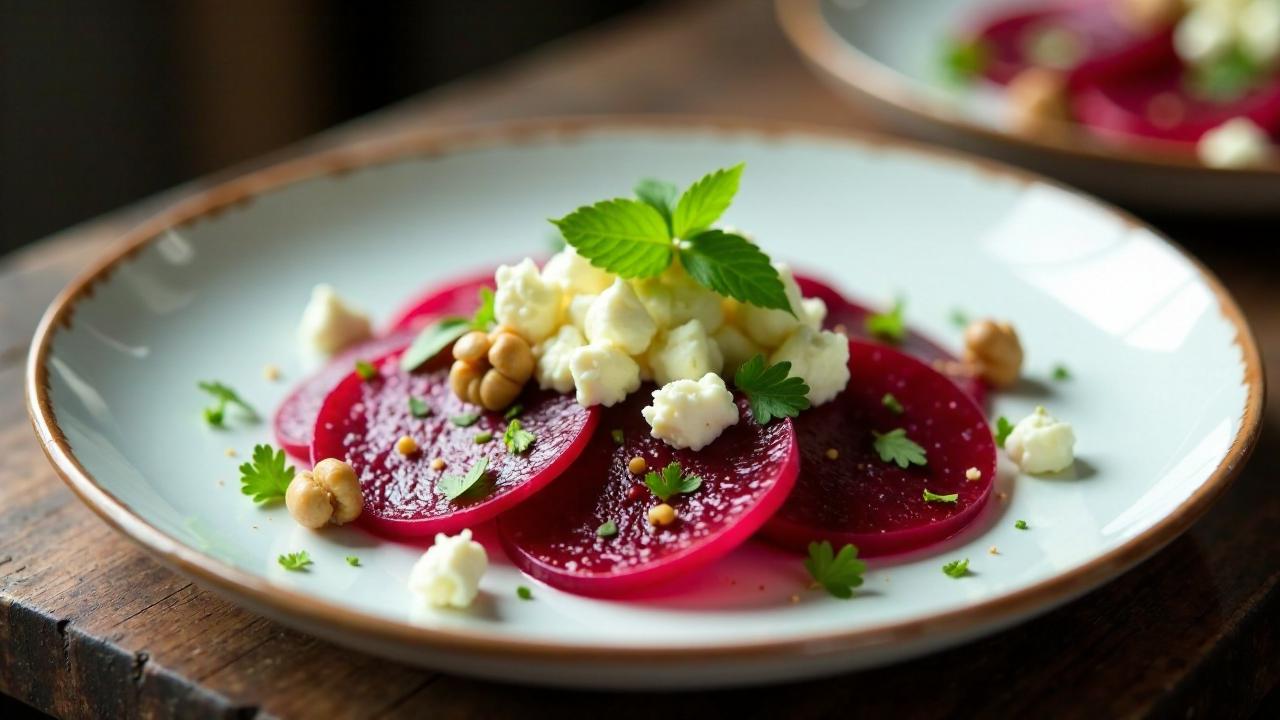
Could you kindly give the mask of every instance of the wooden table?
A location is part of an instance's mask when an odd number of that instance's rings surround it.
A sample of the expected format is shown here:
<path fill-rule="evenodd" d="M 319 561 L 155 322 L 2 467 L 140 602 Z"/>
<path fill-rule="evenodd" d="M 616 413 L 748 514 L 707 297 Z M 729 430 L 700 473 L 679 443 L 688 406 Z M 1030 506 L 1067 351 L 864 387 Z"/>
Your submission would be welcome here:
<path fill-rule="evenodd" d="M 1067 716 L 1280 717 L 1280 486 L 1280 447 L 1274 394 L 1260 447 L 1230 493 L 1190 532 L 1132 572 L 1082 599 L 1012 631 L 919 661 L 854 675 L 795 685 L 674 697 L 595 694 L 506 686 L 410 668 L 335 647 L 243 611 L 164 569 L 80 505 L 52 472 L 36 445 L 22 407 L 20 379 L 27 344 L 39 313 L 60 287 L 104 245 L 163 199 L 148 201 L 49 239 L 0 263 L 0 537 L 0 690 L 46 712 L 67 717 L 150 715 L 194 717 L 303 716 L 311 717 L 542 716 L 651 717 L 656 714 L 769 716 L 1016 717 Z M 567 113 L 664 112 L 759 116 L 844 125 L 868 124 L 810 76 L 779 34 L 765 0 L 668 3 L 559 42 L 495 71 L 454 84 L 314 139 L 285 154 L 377 137 L 416 127 Z M 1220 274 L 1253 323 L 1273 378 L 1280 377 L 1280 267 L 1276 224 L 1236 225 L 1157 221 Z"/>

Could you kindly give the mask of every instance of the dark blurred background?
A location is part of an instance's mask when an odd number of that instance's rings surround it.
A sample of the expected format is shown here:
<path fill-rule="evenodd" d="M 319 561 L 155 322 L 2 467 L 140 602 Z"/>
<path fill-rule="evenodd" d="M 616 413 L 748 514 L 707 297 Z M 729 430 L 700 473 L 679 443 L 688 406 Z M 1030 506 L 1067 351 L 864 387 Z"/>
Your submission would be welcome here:
<path fill-rule="evenodd" d="M 0 0 L 0 254 L 152 193 L 258 155 L 641 5 L 645 0 L 424 0 L 396 2 L 362 2 L 335 0 Z"/>

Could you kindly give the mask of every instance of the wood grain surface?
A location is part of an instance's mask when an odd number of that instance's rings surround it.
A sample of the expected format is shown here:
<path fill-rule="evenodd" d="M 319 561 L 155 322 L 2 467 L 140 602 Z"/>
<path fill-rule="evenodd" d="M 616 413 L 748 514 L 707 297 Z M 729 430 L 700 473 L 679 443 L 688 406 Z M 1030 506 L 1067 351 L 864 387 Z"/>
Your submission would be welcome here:
<path fill-rule="evenodd" d="M 1275 712 L 1280 674 L 1280 441 L 1274 392 L 1260 446 L 1233 489 L 1187 534 L 1123 578 L 1042 618 L 988 639 L 910 663 L 838 678 L 741 691 L 672 695 L 582 693 L 501 685 L 415 669 L 352 652 L 291 631 L 236 607 L 163 568 L 79 504 L 46 464 L 25 417 L 19 384 L 25 352 L 38 315 L 54 294 L 110 240 L 165 200 L 217 180 L 211 177 L 63 233 L 0 262 L 0 659 L 0 691 L 60 717 L 550 717 L 740 716 L 745 717 L 1247 717 Z M 836 99 L 807 72 L 780 36 L 765 0 L 667 3 L 544 47 L 515 62 L 316 137 L 258 163 L 324 146 L 362 142 L 412 128 L 569 113 L 663 112 L 753 116 L 866 127 L 868 121 Z M 1235 294 L 1256 332 L 1272 379 L 1280 375 L 1280 258 L 1277 223 L 1188 222 L 1155 218 L 1160 227 L 1203 259 Z"/>

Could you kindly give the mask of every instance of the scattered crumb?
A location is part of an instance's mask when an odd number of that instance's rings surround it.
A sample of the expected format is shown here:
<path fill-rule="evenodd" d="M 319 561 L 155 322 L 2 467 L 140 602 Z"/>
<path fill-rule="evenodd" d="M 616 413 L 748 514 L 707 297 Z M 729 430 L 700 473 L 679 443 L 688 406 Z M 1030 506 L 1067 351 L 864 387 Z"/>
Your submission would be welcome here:
<path fill-rule="evenodd" d="M 236 457 L 238 453 L 235 448 L 228 447 L 224 452 L 227 457 Z"/>
<path fill-rule="evenodd" d="M 833 329 L 835 333 L 848 336 L 848 332 L 847 327 L 843 324 L 837 324 Z"/>
<path fill-rule="evenodd" d="M 999 555 L 1000 553 L 997 546 L 993 545 L 987 550 L 990 555 Z"/>
<path fill-rule="evenodd" d="M 794 594 L 790 596 L 790 602 L 793 604 L 798 604 L 801 598 L 798 594 Z"/>
<path fill-rule="evenodd" d="M 218 481 L 217 479 L 217 485 L 221 487 L 225 485 L 225 481 L 223 479 L 219 479 Z"/>
<path fill-rule="evenodd" d="M 997 498 L 1002 502 L 1008 500 L 1008 494 L 1005 492 L 997 492 Z"/>
<path fill-rule="evenodd" d="M 431 469 L 438 471 L 443 470 L 446 466 L 446 462 L 441 458 L 434 458 L 430 464 Z"/>
<path fill-rule="evenodd" d="M 257 530 L 260 528 L 256 525 L 253 525 L 251 526 L 253 530 Z"/>
<path fill-rule="evenodd" d="M 967 469 L 965 475 L 967 480 L 972 481 L 979 481 L 982 477 L 982 473 L 977 467 L 971 467 Z"/>
<path fill-rule="evenodd" d="M 281 376 L 281 372 L 278 366 L 274 364 L 268 363 L 263 367 L 263 377 L 267 380 L 273 382 L 278 380 Z"/>
<path fill-rule="evenodd" d="M 835 460 L 839 458 L 839 453 L 837 449 L 833 448 L 828 448 L 825 453 L 825 456 L 830 460 Z"/>

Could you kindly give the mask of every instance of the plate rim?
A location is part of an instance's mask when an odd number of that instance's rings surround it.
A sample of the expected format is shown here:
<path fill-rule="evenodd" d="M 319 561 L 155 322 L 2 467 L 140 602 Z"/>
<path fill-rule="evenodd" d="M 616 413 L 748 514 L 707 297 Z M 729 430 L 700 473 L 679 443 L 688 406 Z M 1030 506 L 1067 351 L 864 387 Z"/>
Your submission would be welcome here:
<path fill-rule="evenodd" d="M 309 153 L 240 175 L 171 203 L 125 233 L 62 290 L 45 311 L 34 336 L 24 377 L 26 409 L 42 450 L 56 472 L 79 499 L 107 523 L 169 566 L 240 604 L 269 609 L 268 614 L 377 641 L 380 647 L 397 646 L 475 654 L 504 653 L 505 658 L 619 664 L 640 661 L 747 660 L 826 656 L 880 647 L 930 636 L 957 637 L 999 625 L 1003 619 L 1028 617 L 1087 592 L 1139 563 L 1181 534 L 1223 494 L 1249 457 L 1260 433 L 1265 381 L 1258 345 L 1238 305 L 1216 276 L 1178 244 L 1126 212 L 1052 180 L 987 159 L 854 130 L 783 121 L 715 117 L 604 115 L 528 119 L 446 129 L 415 129 L 393 136 Z M 1196 491 L 1156 524 L 1088 563 L 1012 593 L 944 613 L 841 632 L 819 633 L 776 640 L 728 642 L 702 646 L 608 646 L 501 637 L 490 631 L 432 628 L 345 607 L 275 583 L 200 552 L 155 527 L 102 487 L 77 458 L 57 422 L 50 396 L 48 359 L 56 332 L 70 327 L 77 302 L 91 296 L 95 286 L 169 229 L 185 226 L 252 202 L 255 197 L 304 181 L 417 158 L 442 156 L 481 148 L 514 147 L 532 141 L 630 132 L 748 136 L 765 141 L 783 137 L 850 144 L 872 152 L 891 151 L 959 166 L 1023 184 L 1038 183 L 1064 191 L 1131 226 L 1146 228 L 1190 264 L 1214 294 L 1221 315 L 1234 326 L 1248 390 L 1241 424 L 1224 459 Z"/>
<path fill-rule="evenodd" d="M 1280 161 L 1249 168 L 1223 168 L 1207 166 L 1190 156 L 1155 150 L 1160 141 L 1150 140 L 1150 149 L 1120 147 L 1103 143 L 1068 124 L 1060 126 L 1065 132 L 1030 135 L 1000 131 L 970 120 L 959 113 L 948 112 L 914 92 L 895 77 L 897 73 L 841 37 L 824 18 L 821 10 L 822 0 L 774 0 L 775 14 L 783 33 L 809 65 L 869 101 L 959 133 L 968 139 L 1011 146 L 1019 150 L 1046 153 L 1068 158 L 1130 166 L 1147 170 L 1168 171 L 1252 180 L 1280 179 Z"/>

